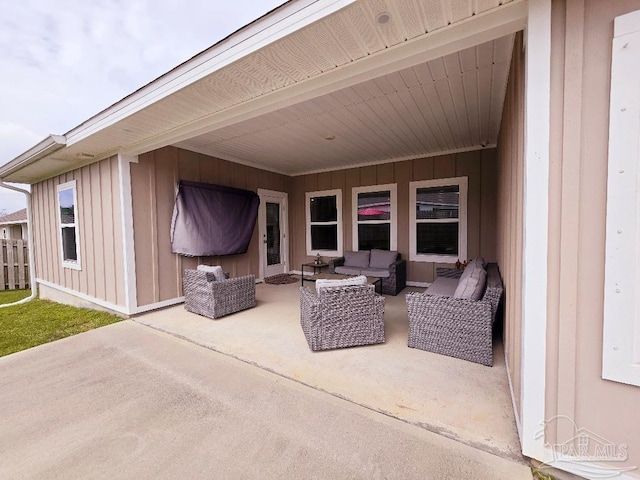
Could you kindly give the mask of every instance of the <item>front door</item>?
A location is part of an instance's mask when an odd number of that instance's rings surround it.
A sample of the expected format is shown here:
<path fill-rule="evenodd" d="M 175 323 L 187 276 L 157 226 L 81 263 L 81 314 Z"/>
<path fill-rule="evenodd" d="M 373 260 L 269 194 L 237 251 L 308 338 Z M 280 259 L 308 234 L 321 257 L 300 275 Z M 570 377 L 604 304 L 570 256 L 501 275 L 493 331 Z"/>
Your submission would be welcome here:
<path fill-rule="evenodd" d="M 259 228 L 260 232 L 260 273 L 262 278 L 288 272 L 288 258 L 287 235 L 288 226 L 287 217 L 287 193 L 259 189 L 260 203 Z"/>

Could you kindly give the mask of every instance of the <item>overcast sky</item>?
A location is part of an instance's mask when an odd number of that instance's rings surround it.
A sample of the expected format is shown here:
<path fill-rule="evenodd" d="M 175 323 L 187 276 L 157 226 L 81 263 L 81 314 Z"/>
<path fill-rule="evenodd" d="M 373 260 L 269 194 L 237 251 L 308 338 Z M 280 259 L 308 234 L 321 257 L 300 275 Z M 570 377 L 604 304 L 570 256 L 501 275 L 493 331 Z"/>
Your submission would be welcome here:
<path fill-rule="evenodd" d="M 28 0 L 0 0 L 0 66 L 0 165 L 4 164 L 30 148 L 50 134 L 64 134 L 90 117 L 231 33 L 281 4 L 285 0 L 191 0 L 187 2 L 164 0 L 60 0 L 56 1 Z M 12 212 L 26 206 L 24 195 L 0 188 L 0 211 Z"/>

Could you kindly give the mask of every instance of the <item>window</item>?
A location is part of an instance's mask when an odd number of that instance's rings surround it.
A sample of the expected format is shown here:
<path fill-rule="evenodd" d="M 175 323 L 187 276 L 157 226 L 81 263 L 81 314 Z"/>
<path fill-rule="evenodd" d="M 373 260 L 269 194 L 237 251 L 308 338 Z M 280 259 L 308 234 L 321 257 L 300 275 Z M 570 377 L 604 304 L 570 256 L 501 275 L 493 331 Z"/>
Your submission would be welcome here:
<path fill-rule="evenodd" d="M 77 223 L 77 204 L 76 183 L 74 179 L 73 181 L 62 184 L 57 187 L 58 201 L 58 210 L 60 230 L 62 262 L 64 267 L 76 269 L 80 269 L 79 235 Z"/>
<path fill-rule="evenodd" d="M 637 293 L 640 289 L 640 174 L 639 156 L 640 152 L 640 92 L 637 87 L 640 71 L 640 10 L 615 18 L 612 52 L 608 159 L 604 297 L 603 358 L 602 375 L 604 379 L 640 386 L 640 300 Z"/>
<path fill-rule="evenodd" d="M 466 260 L 467 228 L 467 198 L 468 180 L 466 176 L 456 178 L 442 179 L 414 182 L 410 182 L 410 260 L 422 262 L 441 262 L 452 263 L 458 260 Z"/>
<path fill-rule="evenodd" d="M 307 255 L 312 256 L 318 254 L 322 256 L 341 256 L 343 251 L 342 230 L 342 192 L 339 190 L 331 190 L 306 193 Z"/>
<path fill-rule="evenodd" d="M 353 251 L 373 249 L 397 250 L 397 217 L 396 213 L 397 203 L 397 191 L 396 184 L 382 185 L 352 188 L 353 224 Z"/>

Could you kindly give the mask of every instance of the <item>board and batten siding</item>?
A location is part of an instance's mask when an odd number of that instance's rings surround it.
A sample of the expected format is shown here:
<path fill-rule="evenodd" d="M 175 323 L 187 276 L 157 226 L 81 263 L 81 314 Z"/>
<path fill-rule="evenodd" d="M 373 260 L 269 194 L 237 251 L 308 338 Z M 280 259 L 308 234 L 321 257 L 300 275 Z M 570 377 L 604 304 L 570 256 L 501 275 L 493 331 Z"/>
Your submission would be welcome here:
<path fill-rule="evenodd" d="M 336 189 L 342 190 L 344 250 L 352 250 L 352 188 L 397 183 L 397 248 L 404 259 L 409 259 L 409 183 L 415 181 L 468 176 L 468 233 L 467 256 L 472 259 L 481 254 L 487 261 L 495 261 L 496 209 L 496 153 L 495 148 L 475 151 L 326 172 L 303 175 L 293 177 L 290 204 L 292 264 L 293 269 L 300 269 L 301 264 L 314 260 L 306 254 L 306 206 L 305 193 L 309 192 Z M 431 283 L 435 277 L 435 268 L 441 264 L 407 261 L 407 281 Z"/>
<path fill-rule="evenodd" d="M 612 2 L 597 0 L 553 1 L 552 17 L 551 138 L 549 191 L 548 325 L 547 345 L 546 419 L 563 416 L 574 421 L 578 428 L 584 429 L 617 446 L 628 445 L 627 460 L 612 462 L 608 465 L 616 469 L 640 465 L 640 436 L 637 429 L 640 424 L 640 387 L 602 379 L 606 222 L 611 71 L 614 18 L 640 9 L 640 0 L 619 0 Z M 571 422 L 555 422 L 546 429 L 545 441 L 553 445 L 572 441 L 575 431 Z"/>
<path fill-rule="evenodd" d="M 43 181 L 32 186 L 32 213 L 37 279 L 122 307 L 126 307 L 125 292 L 120 195 L 117 157 L 112 157 Z M 57 206 L 57 185 L 76 180 L 77 196 L 77 223 L 81 264 L 80 270 L 62 267 L 61 236 Z"/>
<path fill-rule="evenodd" d="M 290 193 L 290 177 L 173 147 L 165 147 L 160 149 L 140 155 L 137 163 L 131 163 L 131 175 L 133 207 L 137 297 L 138 306 L 145 306 L 182 297 L 182 276 L 184 270 L 195 268 L 199 264 L 221 265 L 233 277 L 250 274 L 259 275 L 259 249 L 257 223 L 246 254 L 214 257 L 188 257 L 171 253 L 170 229 L 178 179 L 228 186 L 257 192 L 258 188 Z"/>
<path fill-rule="evenodd" d="M 516 418 L 520 419 L 522 415 L 521 408 L 522 314 L 523 225 L 524 142 L 524 104 L 525 64 L 522 33 L 517 33 L 515 41 L 509 78 L 506 92 L 498 144 L 497 221 L 497 236 L 496 241 L 497 259 L 504 285 L 504 316 L 503 339 L 504 349 L 512 391 Z"/>

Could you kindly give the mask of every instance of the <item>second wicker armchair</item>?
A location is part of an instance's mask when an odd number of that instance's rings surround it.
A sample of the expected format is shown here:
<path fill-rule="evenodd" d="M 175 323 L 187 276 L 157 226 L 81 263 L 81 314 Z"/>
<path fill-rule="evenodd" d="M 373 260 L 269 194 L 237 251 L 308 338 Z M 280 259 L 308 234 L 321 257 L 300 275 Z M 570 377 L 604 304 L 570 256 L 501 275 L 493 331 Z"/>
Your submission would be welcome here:
<path fill-rule="evenodd" d="M 384 324 L 384 297 L 375 293 L 373 285 L 330 287 L 320 289 L 319 293 L 315 293 L 304 287 L 300 289 L 301 315 L 301 325 L 311 351 L 325 350 L 371 344 L 384 343 L 385 339 Z"/>

